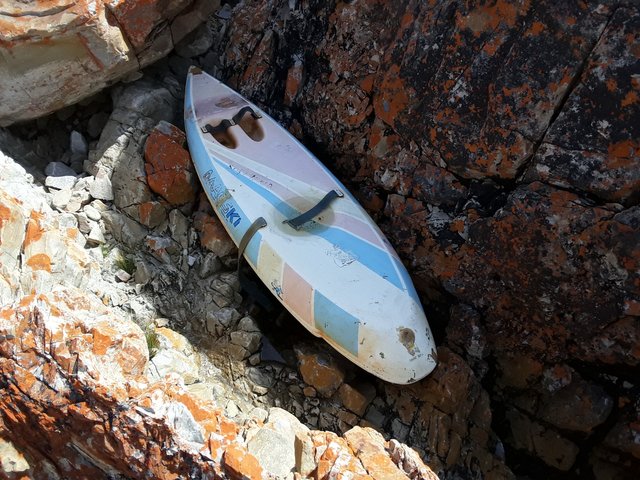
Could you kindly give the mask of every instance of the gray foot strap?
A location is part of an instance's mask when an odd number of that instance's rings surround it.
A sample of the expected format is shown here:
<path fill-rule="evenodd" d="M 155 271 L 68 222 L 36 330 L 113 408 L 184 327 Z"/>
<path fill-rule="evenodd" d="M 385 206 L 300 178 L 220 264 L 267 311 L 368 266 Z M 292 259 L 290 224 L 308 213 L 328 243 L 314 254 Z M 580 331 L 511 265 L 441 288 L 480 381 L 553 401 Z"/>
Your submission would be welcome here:
<path fill-rule="evenodd" d="M 245 250 L 248 244 L 258 230 L 266 226 L 267 224 L 266 220 L 262 217 L 258 217 L 249 227 L 243 236 L 238 246 L 238 272 L 240 269 L 241 263 L 243 256 Z"/>

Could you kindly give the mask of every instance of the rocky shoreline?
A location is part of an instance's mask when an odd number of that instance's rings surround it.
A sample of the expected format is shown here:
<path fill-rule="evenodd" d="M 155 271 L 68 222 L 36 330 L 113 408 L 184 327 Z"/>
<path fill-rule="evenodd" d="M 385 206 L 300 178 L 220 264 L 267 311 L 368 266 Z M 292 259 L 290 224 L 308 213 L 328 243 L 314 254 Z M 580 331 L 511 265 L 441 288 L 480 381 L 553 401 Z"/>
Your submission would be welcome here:
<path fill-rule="evenodd" d="M 640 251 L 639 72 L 638 7 L 615 2 L 578 6 L 546 2 L 467 6 L 454 2 L 377 4 L 373 2 L 229 2 L 206 13 L 201 2 L 154 18 L 128 46 L 156 62 L 122 82 L 44 117 L 0 130 L 0 478 L 201 478 L 562 478 L 633 479 L 640 461 L 638 426 L 640 411 L 637 370 L 640 353 Z M 439 345 L 440 367 L 424 381 L 403 388 L 381 382 L 349 364 L 286 317 L 253 309 L 235 274 L 235 249 L 200 191 L 181 130 L 184 78 L 193 63 L 237 88 L 284 124 L 341 177 L 387 234 L 413 275 Z M 187 13 L 204 21 L 166 43 L 143 43 Z"/>

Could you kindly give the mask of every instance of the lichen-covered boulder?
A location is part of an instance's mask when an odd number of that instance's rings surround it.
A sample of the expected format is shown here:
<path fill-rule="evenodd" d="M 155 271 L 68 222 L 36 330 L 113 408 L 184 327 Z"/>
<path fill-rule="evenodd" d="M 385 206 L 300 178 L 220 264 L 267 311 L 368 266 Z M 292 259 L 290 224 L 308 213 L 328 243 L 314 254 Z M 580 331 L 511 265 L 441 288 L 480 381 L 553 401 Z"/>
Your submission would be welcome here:
<path fill-rule="evenodd" d="M 161 58 L 170 52 L 175 44 L 220 5 L 218 1 L 171 0 L 167 2 L 143 0 L 54 1 L 34 0 L 21 1 L 9 0 L 0 8 L 0 125 L 8 125 L 15 122 L 39 117 L 81 100 L 129 74 Z"/>

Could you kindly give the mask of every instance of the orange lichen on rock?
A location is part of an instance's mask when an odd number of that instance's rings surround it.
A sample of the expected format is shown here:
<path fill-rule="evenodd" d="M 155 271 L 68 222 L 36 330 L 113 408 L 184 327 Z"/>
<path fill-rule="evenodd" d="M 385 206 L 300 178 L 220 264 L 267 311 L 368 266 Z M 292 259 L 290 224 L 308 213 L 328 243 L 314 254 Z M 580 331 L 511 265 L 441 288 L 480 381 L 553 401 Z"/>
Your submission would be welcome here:
<path fill-rule="evenodd" d="M 195 171 L 189 153 L 184 147 L 184 134 L 176 127 L 164 122 L 156 127 L 149 136 L 145 145 L 145 169 L 150 190 L 160 195 L 171 205 L 182 205 L 195 200 L 197 184 Z M 151 214 L 152 205 L 146 213 Z M 151 217 L 147 220 L 151 221 Z"/>

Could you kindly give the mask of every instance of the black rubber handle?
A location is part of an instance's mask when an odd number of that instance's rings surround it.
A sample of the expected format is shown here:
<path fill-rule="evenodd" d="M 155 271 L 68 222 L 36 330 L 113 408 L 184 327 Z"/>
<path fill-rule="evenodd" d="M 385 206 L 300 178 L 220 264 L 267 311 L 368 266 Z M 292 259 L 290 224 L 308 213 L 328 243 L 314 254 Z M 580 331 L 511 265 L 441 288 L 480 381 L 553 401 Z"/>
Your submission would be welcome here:
<path fill-rule="evenodd" d="M 242 108 L 232 117 L 232 122 L 233 120 L 234 124 L 238 124 L 244 115 L 244 114 L 248 112 L 252 115 L 254 119 L 259 119 L 263 117 L 258 113 L 253 110 L 250 106 L 246 106 Z"/>
<path fill-rule="evenodd" d="M 282 222 L 291 226 L 295 229 L 298 230 L 306 223 L 325 210 L 334 199 L 344 197 L 343 193 L 334 189 L 329 192 L 312 208 L 296 217 Z"/>
<path fill-rule="evenodd" d="M 213 135 L 220 132 L 225 132 L 229 128 L 238 124 L 246 112 L 247 113 L 251 113 L 254 119 L 259 119 L 263 117 L 260 114 L 256 112 L 249 106 L 245 106 L 238 111 L 231 119 L 223 119 L 219 124 L 214 127 L 207 123 L 202 129 L 203 133 L 209 133 Z"/>

